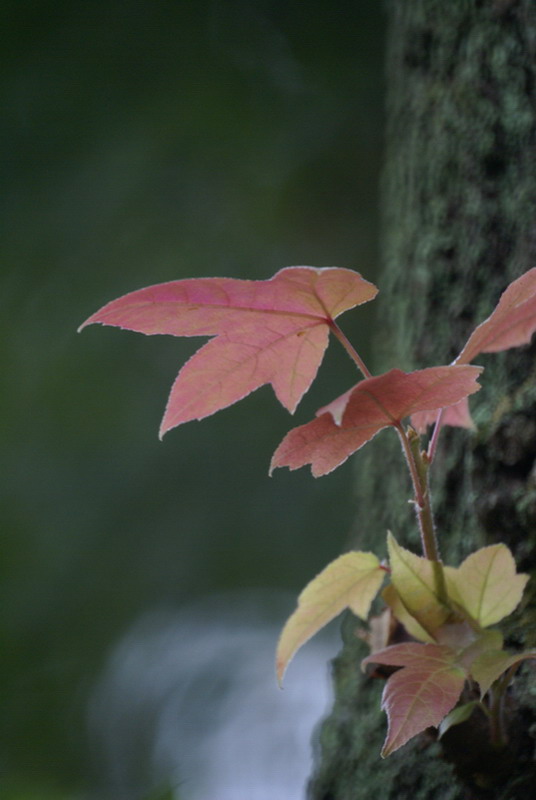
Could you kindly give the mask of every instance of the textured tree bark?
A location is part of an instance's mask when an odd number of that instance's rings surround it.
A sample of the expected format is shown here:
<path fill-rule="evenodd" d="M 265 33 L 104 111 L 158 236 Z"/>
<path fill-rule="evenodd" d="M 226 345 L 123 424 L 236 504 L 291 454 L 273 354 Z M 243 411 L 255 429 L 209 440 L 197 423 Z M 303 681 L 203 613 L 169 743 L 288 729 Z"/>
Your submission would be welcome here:
<path fill-rule="evenodd" d="M 449 363 L 461 349 L 473 327 L 490 313 L 506 284 L 536 264 L 536 2 L 530 0 L 391 0 L 388 4 L 386 163 L 384 177 L 383 275 L 379 281 L 382 339 L 375 372 L 398 366 L 407 369 Z M 320 731 L 317 769 L 309 787 L 312 800 L 359 800 L 370 797 L 451 800 L 482 798 L 513 800 L 530 796 L 536 784 L 536 693 L 530 668 L 520 671 L 511 690 L 509 715 L 510 747 L 505 753 L 491 751 L 486 730 L 476 719 L 455 728 L 442 745 L 432 732 L 421 735 L 383 762 L 379 755 L 386 728 L 385 716 L 379 709 L 383 681 L 363 677 L 358 666 L 367 649 L 355 634 L 360 623 L 349 614 L 343 624 L 344 649 L 334 663 L 335 705 Z M 482 391 L 470 402 L 478 430 L 474 433 L 451 429 L 443 432 L 432 476 L 435 506 L 443 560 L 454 565 L 476 548 L 503 540 L 513 551 L 520 571 L 536 572 L 536 347 L 531 346 L 477 359 L 485 368 Z M 357 518 L 351 546 L 383 552 L 386 529 L 391 529 L 401 543 L 419 553 L 418 531 L 407 501 L 410 494 L 395 434 L 383 433 L 356 458 Z M 533 576 L 525 603 L 506 626 L 508 646 L 536 647 L 536 608 Z"/>

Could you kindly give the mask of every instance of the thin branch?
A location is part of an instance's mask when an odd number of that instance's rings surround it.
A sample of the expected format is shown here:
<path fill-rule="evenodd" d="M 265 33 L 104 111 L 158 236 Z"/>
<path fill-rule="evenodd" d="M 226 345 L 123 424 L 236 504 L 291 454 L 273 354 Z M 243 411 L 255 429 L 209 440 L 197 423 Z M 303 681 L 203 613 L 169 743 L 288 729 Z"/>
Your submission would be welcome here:
<path fill-rule="evenodd" d="M 448 595 L 443 568 L 440 558 L 431 503 L 431 499 L 428 482 L 428 474 L 429 464 L 426 453 L 420 453 L 420 440 L 416 432 L 410 428 L 408 434 L 400 422 L 396 427 L 401 442 L 411 476 L 415 494 L 414 504 L 416 509 L 424 556 L 433 564 L 435 591 L 440 602 L 448 606 Z"/>

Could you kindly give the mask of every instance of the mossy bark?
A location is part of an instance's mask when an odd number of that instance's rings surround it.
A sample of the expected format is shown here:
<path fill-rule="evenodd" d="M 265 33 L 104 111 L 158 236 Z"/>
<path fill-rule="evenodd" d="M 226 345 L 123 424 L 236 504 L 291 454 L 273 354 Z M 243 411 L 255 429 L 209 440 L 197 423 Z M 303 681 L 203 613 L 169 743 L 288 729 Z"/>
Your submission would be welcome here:
<path fill-rule="evenodd" d="M 461 349 L 473 327 L 490 313 L 506 284 L 536 264 L 536 3 L 532 0 L 391 0 L 388 5 L 386 164 L 383 191 L 383 270 L 379 308 L 383 334 L 375 371 L 397 366 L 407 369 L 449 363 Z M 443 745 L 434 740 L 433 732 L 418 737 L 383 762 L 379 755 L 386 728 L 385 716 L 379 709 L 382 681 L 362 677 L 358 666 L 367 649 L 355 634 L 357 620 L 349 615 L 343 623 L 344 650 L 334 663 L 335 705 L 320 731 L 316 772 L 309 787 L 312 800 L 359 800 L 372 797 L 447 800 L 478 797 L 511 800 L 529 797 L 535 784 L 536 689 L 528 668 L 517 677 L 511 692 L 510 724 L 511 748 L 501 755 L 489 750 L 486 732 L 466 723 Z M 433 471 L 433 491 L 443 559 L 453 565 L 479 546 L 504 541 L 513 551 L 521 571 L 536 572 L 536 348 L 531 346 L 477 359 L 485 368 L 482 391 L 470 402 L 477 429 L 475 433 L 452 429 L 443 432 Z M 408 501 L 410 490 L 394 433 L 384 432 L 356 458 L 357 519 L 351 545 L 384 553 L 386 529 L 391 529 L 402 544 L 419 552 L 418 532 Z M 536 621 L 534 588 L 505 629 L 509 646 L 536 647 Z"/>

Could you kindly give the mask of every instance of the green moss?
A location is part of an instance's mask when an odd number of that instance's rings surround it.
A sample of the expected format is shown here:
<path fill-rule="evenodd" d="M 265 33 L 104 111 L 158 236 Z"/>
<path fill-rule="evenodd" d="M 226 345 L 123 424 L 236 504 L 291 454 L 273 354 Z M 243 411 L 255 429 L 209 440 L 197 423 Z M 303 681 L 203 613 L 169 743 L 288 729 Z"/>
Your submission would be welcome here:
<path fill-rule="evenodd" d="M 406 369 L 449 363 L 460 351 L 473 327 L 490 313 L 506 285 L 536 263 L 536 61 L 536 6 L 529 0 L 515 2 L 419 0 L 403 3 L 391 0 L 387 63 L 388 93 L 384 203 L 383 276 L 379 279 L 383 336 L 378 348 L 377 371 L 396 366 Z M 433 491 L 444 560 L 455 564 L 476 547 L 499 540 L 507 542 L 524 570 L 536 568 L 536 437 L 521 435 L 533 425 L 536 432 L 534 351 L 526 348 L 499 356 L 482 356 L 484 389 L 471 401 L 478 432 L 445 431 L 433 474 Z M 345 646 L 334 665 L 335 705 L 320 734 L 319 763 L 309 791 L 313 800 L 358 800 L 369 797 L 453 800 L 467 796 L 447 763 L 438 756 L 439 746 L 421 737 L 384 761 L 378 757 L 386 726 L 378 705 L 382 682 L 361 676 L 358 665 L 365 648 L 354 635 L 355 620 L 348 618 L 343 629 Z M 408 500 L 410 493 L 396 437 L 383 432 L 356 460 L 356 518 L 352 542 L 356 548 L 384 553 L 386 529 L 391 528 L 400 542 L 418 550 L 418 535 Z M 508 781 L 482 794 L 475 782 L 470 797 L 523 798 L 527 776 L 534 780 L 534 762 L 523 755 L 524 739 Z M 522 629 L 535 625 L 534 605 L 529 603 L 508 631 L 514 642 L 523 636 Z M 525 731 L 536 718 L 536 700 L 524 688 L 520 695 Z"/>

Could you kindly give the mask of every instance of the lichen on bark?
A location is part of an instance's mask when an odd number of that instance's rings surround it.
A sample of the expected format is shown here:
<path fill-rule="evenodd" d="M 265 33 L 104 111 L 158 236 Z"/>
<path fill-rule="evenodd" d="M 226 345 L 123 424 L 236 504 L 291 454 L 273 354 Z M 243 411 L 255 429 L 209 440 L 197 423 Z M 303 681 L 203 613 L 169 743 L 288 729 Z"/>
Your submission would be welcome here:
<path fill-rule="evenodd" d="M 532 0 L 390 0 L 388 7 L 386 156 L 383 183 L 383 260 L 379 304 L 383 333 L 377 349 L 376 372 L 395 366 L 408 370 L 450 362 L 460 350 L 474 326 L 490 313 L 506 285 L 536 263 L 536 6 Z M 457 430 L 444 431 L 433 473 L 433 493 L 444 561 L 455 564 L 477 547 L 501 540 L 510 545 L 521 570 L 536 572 L 536 348 L 532 346 L 478 359 L 485 368 L 482 391 L 470 403 L 478 429 L 473 433 Z M 511 728 L 522 732 L 515 741 L 505 775 L 481 768 L 482 757 L 492 766 L 489 751 L 464 765 L 458 763 L 458 778 L 445 756 L 454 756 L 425 734 L 382 762 L 379 753 L 385 732 L 385 716 L 378 710 L 382 682 L 361 676 L 358 665 L 367 648 L 355 635 L 357 620 L 348 615 L 343 625 L 344 648 L 334 663 L 335 704 L 319 733 L 316 770 L 309 788 L 312 800 L 360 800 L 371 797 L 452 800 L 483 798 L 514 800 L 528 796 L 536 778 L 533 735 L 536 724 L 536 696 L 527 677 L 517 677 L 512 693 Z M 419 550 L 418 532 L 408 503 L 410 488 L 403 471 L 397 439 L 388 432 L 376 438 L 356 459 L 356 518 L 351 545 L 382 552 L 388 527 L 405 546 Z M 505 629 L 510 646 L 536 646 L 535 590 Z M 459 741 L 468 733 L 459 725 Z"/>

